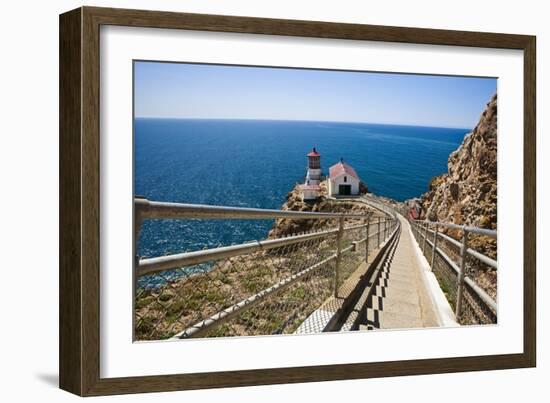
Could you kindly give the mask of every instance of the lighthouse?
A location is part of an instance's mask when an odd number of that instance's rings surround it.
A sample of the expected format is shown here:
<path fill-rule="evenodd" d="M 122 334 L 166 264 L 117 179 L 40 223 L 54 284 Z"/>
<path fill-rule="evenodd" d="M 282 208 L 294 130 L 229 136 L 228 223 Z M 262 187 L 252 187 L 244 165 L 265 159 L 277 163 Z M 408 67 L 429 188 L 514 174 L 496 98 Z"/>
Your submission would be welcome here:
<path fill-rule="evenodd" d="M 312 200 L 317 199 L 320 195 L 320 183 L 322 175 L 320 160 L 321 155 L 314 146 L 313 149 L 307 154 L 308 162 L 308 167 L 304 184 L 299 186 L 302 196 L 302 200 Z"/>
<path fill-rule="evenodd" d="M 308 160 L 308 168 L 306 176 L 306 183 L 313 185 L 320 185 L 321 177 L 320 155 L 314 146 L 313 149 L 307 154 Z"/>

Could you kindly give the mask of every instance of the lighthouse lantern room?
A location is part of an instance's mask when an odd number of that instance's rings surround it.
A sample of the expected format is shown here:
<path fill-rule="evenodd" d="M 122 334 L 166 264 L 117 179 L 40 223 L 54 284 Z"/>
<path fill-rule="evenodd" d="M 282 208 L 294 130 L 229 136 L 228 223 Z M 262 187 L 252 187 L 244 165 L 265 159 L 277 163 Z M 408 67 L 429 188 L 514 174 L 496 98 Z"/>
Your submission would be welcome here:
<path fill-rule="evenodd" d="M 320 183 L 322 175 L 320 160 L 321 154 L 314 148 L 307 154 L 308 160 L 308 167 L 304 184 L 299 187 L 301 191 L 303 201 L 304 200 L 312 200 L 317 199 L 320 195 Z"/>
<path fill-rule="evenodd" d="M 307 154 L 308 160 L 308 167 L 306 179 L 306 183 L 309 179 L 309 184 L 319 184 L 321 179 L 320 155 L 317 151 L 315 147 L 314 147 L 311 152 Z"/>

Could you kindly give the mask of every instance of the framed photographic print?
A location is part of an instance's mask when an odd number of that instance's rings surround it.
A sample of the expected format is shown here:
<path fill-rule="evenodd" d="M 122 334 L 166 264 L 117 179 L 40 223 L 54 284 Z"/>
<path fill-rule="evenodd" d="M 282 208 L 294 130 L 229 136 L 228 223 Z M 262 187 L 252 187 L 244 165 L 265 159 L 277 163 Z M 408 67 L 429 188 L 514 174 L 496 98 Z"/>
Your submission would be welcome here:
<path fill-rule="evenodd" d="M 535 234 L 535 36 L 84 7 L 60 15 L 60 387 L 83 396 L 528 367 L 535 366 Z"/>

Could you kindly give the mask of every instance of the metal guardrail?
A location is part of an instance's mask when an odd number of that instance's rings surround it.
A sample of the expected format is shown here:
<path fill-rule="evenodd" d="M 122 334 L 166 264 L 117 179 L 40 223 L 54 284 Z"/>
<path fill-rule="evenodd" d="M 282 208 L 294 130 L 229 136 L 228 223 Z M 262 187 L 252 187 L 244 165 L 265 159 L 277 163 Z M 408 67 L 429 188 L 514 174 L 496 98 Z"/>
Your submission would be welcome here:
<path fill-rule="evenodd" d="M 498 264 L 497 260 L 491 258 L 475 250 L 476 249 L 466 248 L 466 253 L 471 256 L 475 258 L 494 269 L 498 269 Z M 432 235 L 437 238 L 441 238 L 454 245 L 460 248 L 462 244 L 461 242 L 441 232 L 437 231 L 437 236 L 436 231 L 428 228 L 428 232 Z M 472 228 L 471 226 L 467 228 Z"/>
<path fill-rule="evenodd" d="M 497 231 L 464 225 L 460 225 L 451 223 L 447 223 L 435 221 L 425 220 L 414 220 L 419 223 L 423 223 L 429 225 L 433 225 L 445 227 L 459 230 L 486 236 L 491 237 L 497 239 Z"/>
<path fill-rule="evenodd" d="M 473 258 L 487 266 L 488 270 L 497 270 L 498 265 L 496 260 L 468 247 L 468 234 L 476 234 L 497 239 L 497 231 L 470 226 L 424 220 L 409 220 L 413 232 L 422 251 L 429 261 L 430 266 L 434 272 L 443 265 L 447 268 L 440 271 L 438 279 L 441 287 L 446 289 L 447 296 L 455 306 L 455 314 L 459 322 L 464 322 L 464 296 L 466 291 L 467 297 L 466 304 L 470 319 L 475 316 L 480 323 L 495 323 L 497 319 L 497 303 L 489 294 L 472 279 L 465 275 L 466 271 L 466 263 L 469 257 Z M 372 197 L 366 195 L 362 198 L 371 206 L 379 209 L 387 214 L 393 215 L 398 214 L 408 217 L 408 209 L 400 211 L 393 207 L 385 204 Z M 459 262 L 455 263 L 438 245 L 438 240 L 444 241 L 459 249 Z M 439 231 L 440 226 L 462 231 L 463 235 L 461 242 Z M 447 289 L 444 279 L 446 275 L 441 275 L 443 271 L 452 273 L 457 278 L 453 282 L 456 287 L 456 292 Z M 416 227 L 423 223 L 424 225 L 421 231 Z M 435 230 L 429 229 L 430 224 L 434 226 Z M 428 240 L 428 234 L 432 235 L 432 240 Z M 455 298 L 449 297 L 454 294 Z M 431 252 L 429 257 L 427 252 Z M 451 276 L 447 276 L 449 281 Z"/>
<path fill-rule="evenodd" d="M 475 250 L 468 247 L 469 234 L 477 234 L 497 239 L 497 231 L 484 229 L 470 226 L 423 220 L 409 220 L 414 233 L 425 256 L 429 259 L 432 270 L 436 268 L 436 258 L 440 259 L 453 275 L 439 273 L 440 285 L 445 277 L 451 285 L 456 281 L 456 291 L 448 290 L 449 294 L 453 296 L 452 300 L 455 306 L 455 315 L 459 323 L 464 323 L 464 293 L 469 292 L 467 304 L 468 308 L 473 314 L 469 316 L 476 316 L 478 321 L 485 323 L 496 322 L 497 314 L 497 305 L 493 298 L 470 278 L 466 274 L 466 265 L 468 257 L 476 259 L 491 269 L 498 269 L 497 261 Z M 446 242 L 459 250 L 457 263 L 438 244 L 438 240 Z M 439 231 L 441 227 L 456 229 L 462 232 L 461 240 L 459 241 Z M 434 230 L 430 230 L 430 226 L 434 226 Z M 443 284 L 443 288 L 447 288 L 447 285 Z M 432 240 L 428 239 L 431 234 Z M 451 281 L 451 277 L 456 280 Z"/>
<path fill-rule="evenodd" d="M 396 218 L 374 217 L 370 214 L 325 213 L 270 210 L 157 202 L 135 198 L 135 238 L 138 243 L 142 220 L 151 219 L 268 219 L 313 220 L 324 223 L 328 228 L 285 237 L 147 259 L 136 258 L 135 280 L 135 327 L 138 340 L 172 337 L 188 337 L 276 333 L 292 331 L 330 295 L 338 296 L 338 289 L 349 276 L 390 233 L 396 225 Z M 365 248 L 359 247 L 364 242 Z"/>
<path fill-rule="evenodd" d="M 374 200 L 366 200 L 367 204 L 386 214 L 384 218 L 363 214 L 301 212 L 156 202 L 136 197 L 135 202 L 136 243 L 139 236 L 142 221 L 150 219 L 265 219 L 310 220 L 326 223 L 324 228 L 274 239 L 269 239 L 210 249 L 144 259 L 136 258 L 136 329 L 145 328 L 138 339 L 211 336 L 238 334 L 262 334 L 292 331 L 330 296 L 338 297 L 339 287 L 368 255 L 382 243 L 397 226 L 396 210 Z M 494 300 L 465 273 L 466 257 L 477 259 L 491 269 L 497 269 L 497 261 L 467 246 L 468 234 L 473 233 L 496 238 L 496 231 L 460 226 L 454 224 L 419 221 L 411 223 L 418 242 L 425 254 L 431 250 L 430 260 L 432 269 L 436 260 L 447 268 L 456 283 L 455 313 L 460 320 L 465 292 L 470 306 L 473 301 L 491 316 L 492 311 L 496 319 L 497 306 Z M 437 243 L 445 242 L 460 250 L 458 263 L 454 261 Z M 262 316 L 271 316 L 274 310 L 287 318 L 276 318 L 277 327 L 256 324 L 263 321 Z M 464 235 L 461 242 L 438 231 L 440 227 L 462 230 Z M 238 288 L 249 287 L 247 296 L 241 288 L 233 297 L 224 281 L 236 281 Z M 258 287 L 249 284 L 251 275 L 261 277 Z M 195 309 L 197 315 L 189 314 L 189 309 Z M 296 295 L 305 300 L 296 301 Z M 254 319 L 246 318 L 253 313 Z"/>
<path fill-rule="evenodd" d="M 262 250 L 268 250 L 280 247 L 292 245 L 306 241 L 322 238 L 328 235 L 337 233 L 338 229 L 322 231 L 276 239 L 257 241 L 242 244 L 197 251 L 153 258 L 139 260 L 137 271 L 138 276 L 155 273 L 161 271 L 177 267 L 190 266 L 231 257 L 242 255 Z"/>
<path fill-rule="evenodd" d="M 322 219 L 339 218 L 343 216 L 346 218 L 366 218 L 361 214 L 324 213 L 318 212 L 287 211 L 267 209 L 249 208 L 205 205 L 149 201 L 143 198 L 137 197 L 134 204 L 136 213 L 140 219 L 264 219 L 287 218 L 296 219 L 300 218 L 307 219 Z"/>

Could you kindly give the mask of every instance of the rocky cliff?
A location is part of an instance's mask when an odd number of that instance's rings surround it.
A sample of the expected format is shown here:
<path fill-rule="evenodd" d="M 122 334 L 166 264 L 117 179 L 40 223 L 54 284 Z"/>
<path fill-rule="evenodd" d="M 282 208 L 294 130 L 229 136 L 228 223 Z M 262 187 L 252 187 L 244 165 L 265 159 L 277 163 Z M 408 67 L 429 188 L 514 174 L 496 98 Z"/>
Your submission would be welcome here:
<path fill-rule="evenodd" d="M 320 186 L 322 196 L 317 200 L 313 202 L 304 202 L 301 198 L 300 191 L 297 186 L 290 192 L 286 195 L 286 200 L 281 209 L 284 211 L 299 211 L 328 212 L 365 213 L 372 210 L 365 204 L 359 201 L 336 201 L 329 199 L 324 196 L 327 192 L 326 181 L 322 181 Z M 269 238 L 277 238 L 308 231 L 326 228 L 328 223 L 327 220 L 296 219 L 277 219 L 269 233 Z M 350 223 L 357 220 L 348 220 L 347 223 Z"/>
<path fill-rule="evenodd" d="M 448 163 L 448 173 L 433 178 L 430 183 L 429 191 L 421 197 L 422 212 L 421 217 L 431 220 L 476 226 L 481 228 L 496 229 L 497 225 L 497 96 L 494 95 L 481 115 L 478 123 L 471 133 L 466 135 L 460 147 L 449 156 Z M 471 245 L 490 255 L 496 256 L 496 241 L 486 238 L 473 237 Z"/>

